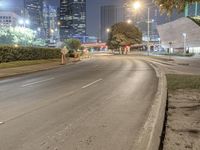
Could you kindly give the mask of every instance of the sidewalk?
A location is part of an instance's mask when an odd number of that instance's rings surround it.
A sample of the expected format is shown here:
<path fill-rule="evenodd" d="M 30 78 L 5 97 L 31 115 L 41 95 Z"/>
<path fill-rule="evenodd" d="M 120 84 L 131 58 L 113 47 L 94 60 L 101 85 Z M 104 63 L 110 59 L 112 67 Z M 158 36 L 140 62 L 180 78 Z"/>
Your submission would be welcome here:
<path fill-rule="evenodd" d="M 18 67 L 10 68 L 0 69 L 0 78 L 12 77 L 13 76 L 18 75 L 31 73 L 45 70 L 57 68 L 64 66 L 62 65 L 61 65 L 59 61 L 55 61 L 57 62 L 52 62 L 40 64 L 32 65 Z M 74 63 L 78 61 L 79 60 L 73 59 L 71 59 L 66 65 Z"/>

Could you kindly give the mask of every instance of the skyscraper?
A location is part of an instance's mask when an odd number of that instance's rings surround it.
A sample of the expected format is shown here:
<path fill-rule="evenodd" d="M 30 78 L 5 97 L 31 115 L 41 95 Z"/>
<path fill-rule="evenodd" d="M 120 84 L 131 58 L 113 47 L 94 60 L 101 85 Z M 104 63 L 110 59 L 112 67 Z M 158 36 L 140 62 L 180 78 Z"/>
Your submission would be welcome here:
<path fill-rule="evenodd" d="M 107 28 L 112 28 L 110 27 L 116 23 L 120 22 L 125 21 L 125 11 L 124 7 L 117 6 L 113 5 L 108 5 L 106 6 L 102 6 L 101 9 L 101 39 L 104 43 L 106 41 L 108 34 L 109 33 L 106 33 Z"/>
<path fill-rule="evenodd" d="M 86 35 L 86 0 L 60 0 L 60 32 L 61 40 L 63 40 L 67 38 L 72 37 L 76 35 L 82 36 Z"/>
<path fill-rule="evenodd" d="M 43 24 L 43 0 L 24 0 L 24 17 L 29 19 L 30 21 L 30 25 L 29 25 L 31 29 L 37 30 L 38 28 L 42 28 Z"/>
<path fill-rule="evenodd" d="M 200 3 L 196 2 L 192 4 L 186 6 L 185 11 L 185 16 L 189 16 L 193 17 L 196 16 L 200 16 Z"/>
<path fill-rule="evenodd" d="M 52 6 L 45 2 L 43 4 L 43 20 L 45 35 L 45 39 L 46 39 L 51 43 L 53 43 L 56 39 L 57 41 L 59 37 L 58 28 L 58 23 L 57 8 Z"/>

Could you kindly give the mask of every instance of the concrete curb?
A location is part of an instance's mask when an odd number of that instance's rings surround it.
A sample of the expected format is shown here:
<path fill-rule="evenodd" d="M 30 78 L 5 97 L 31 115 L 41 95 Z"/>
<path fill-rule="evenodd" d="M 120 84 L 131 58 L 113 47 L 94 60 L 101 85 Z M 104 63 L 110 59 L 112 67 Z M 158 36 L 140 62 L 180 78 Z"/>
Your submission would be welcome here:
<path fill-rule="evenodd" d="M 137 140 L 135 145 L 136 145 L 134 149 L 137 150 L 159 150 L 161 139 L 163 128 L 165 117 L 166 104 L 167 96 L 167 83 L 165 74 L 161 71 L 163 70 L 157 66 L 156 66 L 150 62 L 146 62 L 148 63 L 153 67 L 156 72 L 158 79 L 159 77 L 158 90 L 156 94 L 155 99 L 151 107 L 149 115 L 140 133 L 138 140 Z"/>

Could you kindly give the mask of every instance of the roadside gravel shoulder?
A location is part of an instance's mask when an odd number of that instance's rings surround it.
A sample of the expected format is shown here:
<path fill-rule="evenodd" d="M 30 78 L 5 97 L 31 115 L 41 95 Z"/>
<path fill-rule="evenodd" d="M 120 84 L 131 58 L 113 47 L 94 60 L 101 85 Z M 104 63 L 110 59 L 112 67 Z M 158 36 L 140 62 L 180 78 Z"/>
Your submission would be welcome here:
<path fill-rule="evenodd" d="M 168 97 L 168 102 L 167 117 L 165 135 L 163 146 L 163 150 L 199 150 L 200 148 L 200 76 L 198 75 L 174 75 L 170 74 L 172 75 L 167 75 L 168 87 L 169 94 Z"/>
<path fill-rule="evenodd" d="M 174 92 L 169 92 L 168 106 L 167 119 L 166 129 L 165 134 L 166 132 L 164 143 L 164 150 L 199 150 L 200 148 L 200 90 L 196 90 L 180 89 L 181 90 L 177 90 Z"/>

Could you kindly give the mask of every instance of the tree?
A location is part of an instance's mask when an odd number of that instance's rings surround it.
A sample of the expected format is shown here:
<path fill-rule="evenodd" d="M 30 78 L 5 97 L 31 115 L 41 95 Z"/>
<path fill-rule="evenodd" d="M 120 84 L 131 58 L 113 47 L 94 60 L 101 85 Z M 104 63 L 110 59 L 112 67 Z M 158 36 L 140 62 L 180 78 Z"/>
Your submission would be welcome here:
<path fill-rule="evenodd" d="M 1 27 L 0 30 L 0 44 L 5 44 L 7 45 L 12 44 L 16 44 L 26 46 L 45 46 L 45 41 L 41 39 L 36 38 L 36 33 L 32 30 L 28 28 L 16 27 Z"/>
<path fill-rule="evenodd" d="M 68 47 L 70 51 L 76 51 L 81 48 L 81 44 L 80 40 L 71 38 L 72 39 L 68 39 L 64 41 L 64 44 Z"/>
<path fill-rule="evenodd" d="M 121 22 L 116 24 L 111 27 L 111 32 L 109 33 L 109 37 L 107 43 L 108 47 L 111 49 L 119 49 L 121 47 L 130 46 L 134 44 L 140 44 L 142 41 L 142 34 L 139 30 L 138 28 L 131 24 L 129 24 L 125 22 Z"/>
<path fill-rule="evenodd" d="M 166 13 L 171 14 L 175 9 L 179 11 L 184 11 L 185 7 L 189 4 L 195 3 L 196 2 L 200 2 L 200 0 L 154 0 L 155 4 L 159 6 L 161 11 L 164 12 L 168 12 Z"/>

